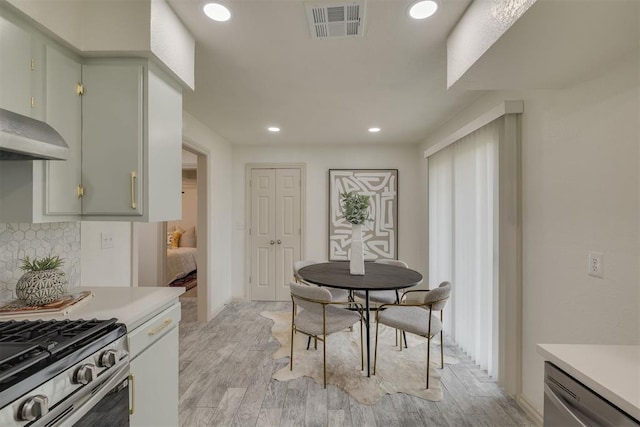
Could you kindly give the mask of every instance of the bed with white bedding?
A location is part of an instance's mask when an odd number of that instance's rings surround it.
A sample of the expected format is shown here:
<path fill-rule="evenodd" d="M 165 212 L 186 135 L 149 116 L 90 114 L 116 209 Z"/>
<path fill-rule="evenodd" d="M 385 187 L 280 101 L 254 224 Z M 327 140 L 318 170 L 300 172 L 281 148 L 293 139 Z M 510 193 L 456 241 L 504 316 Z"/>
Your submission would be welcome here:
<path fill-rule="evenodd" d="M 175 280 L 183 277 L 197 269 L 197 248 L 191 247 L 178 247 L 176 248 L 171 248 L 167 249 L 167 257 L 166 268 L 168 284 Z"/>

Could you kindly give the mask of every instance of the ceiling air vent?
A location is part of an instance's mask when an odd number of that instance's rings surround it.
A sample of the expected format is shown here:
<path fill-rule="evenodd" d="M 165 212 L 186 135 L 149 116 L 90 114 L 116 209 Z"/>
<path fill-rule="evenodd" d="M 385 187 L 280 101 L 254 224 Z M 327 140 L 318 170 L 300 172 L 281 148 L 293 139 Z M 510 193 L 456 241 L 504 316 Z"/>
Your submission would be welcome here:
<path fill-rule="evenodd" d="M 364 22 L 363 18 L 364 14 L 364 0 L 336 3 L 310 3 L 306 4 L 307 13 L 311 34 L 313 38 L 320 39 L 350 37 L 362 36 Z"/>

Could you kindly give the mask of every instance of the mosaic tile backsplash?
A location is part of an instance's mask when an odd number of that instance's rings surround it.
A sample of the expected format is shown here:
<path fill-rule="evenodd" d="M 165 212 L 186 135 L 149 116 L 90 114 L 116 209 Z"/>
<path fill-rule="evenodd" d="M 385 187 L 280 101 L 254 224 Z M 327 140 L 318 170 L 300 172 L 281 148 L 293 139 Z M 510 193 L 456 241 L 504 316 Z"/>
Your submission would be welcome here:
<path fill-rule="evenodd" d="M 69 281 L 69 287 L 79 287 L 80 275 L 80 222 L 71 223 L 51 223 L 39 224 L 17 223 L 0 223 L 0 301 L 7 301 L 16 297 L 15 292 L 16 283 L 23 273 L 20 267 L 20 260 L 27 256 L 31 258 L 52 255 L 57 255 L 64 259 L 65 263 L 61 268 L 66 274 Z"/>

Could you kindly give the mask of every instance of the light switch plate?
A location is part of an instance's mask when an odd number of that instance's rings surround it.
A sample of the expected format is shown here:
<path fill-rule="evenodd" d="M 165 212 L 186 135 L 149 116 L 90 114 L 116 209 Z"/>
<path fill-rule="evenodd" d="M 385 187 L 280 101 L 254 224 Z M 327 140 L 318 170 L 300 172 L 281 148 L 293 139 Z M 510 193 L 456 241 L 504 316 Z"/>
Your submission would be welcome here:
<path fill-rule="evenodd" d="M 114 246 L 114 236 L 112 232 L 102 232 L 101 235 L 101 248 L 104 249 L 113 248 Z"/>
<path fill-rule="evenodd" d="M 603 278 L 604 274 L 603 255 L 603 253 L 599 252 L 588 252 L 588 275 L 599 278 Z"/>

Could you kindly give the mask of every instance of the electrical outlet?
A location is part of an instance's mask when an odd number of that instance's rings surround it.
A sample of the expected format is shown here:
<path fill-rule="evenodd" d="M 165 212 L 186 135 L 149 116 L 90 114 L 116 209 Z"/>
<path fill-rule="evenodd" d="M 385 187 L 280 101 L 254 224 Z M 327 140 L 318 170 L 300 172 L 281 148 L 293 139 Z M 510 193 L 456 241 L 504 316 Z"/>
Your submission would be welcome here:
<path fill-rule="evenodd" d="M 101 247 L 102 249 L 113 248 L 114 246 L 114 237 L 112 232 L 102 232 L 101 235 Z"/>
<path fill-rule="evenodd" d="M 603 253 L 597 252 L 588 252 L 588 275 L 599 278 L 603 278 L 604 273 L 603 268 L 604 267 L 603 262 Z"/>

